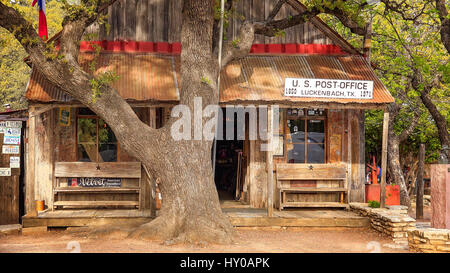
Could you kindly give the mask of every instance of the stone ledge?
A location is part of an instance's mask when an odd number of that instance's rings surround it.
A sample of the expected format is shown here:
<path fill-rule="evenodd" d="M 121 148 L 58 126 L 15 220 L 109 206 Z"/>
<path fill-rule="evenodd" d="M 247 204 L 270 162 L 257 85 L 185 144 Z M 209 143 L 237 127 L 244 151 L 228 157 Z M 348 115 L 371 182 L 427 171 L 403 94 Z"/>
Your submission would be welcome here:
<path fill-rule="evenodd" d="M 450 230 L 444 229 L 427 228 L 425 229 L 416 229 L 408 232 L 408 242 L 410 250 L 413 250 L 418 252 L 422 252 L 429 253 L 427 252 L 440 253 L 450 253 Z"/>
<path fill-rule="evenodd" d="M 392 238 L 393 241 L 397 243 L 406 243 L 408 239 L 408 232 L 409 232 L 415 229 L 415 219 L 411 218 L 407 213 L 407 207 L 403 206 L 389 206 L 386 208 L 373 208 L 369 207 L 367 203 L 349 203 L 349 209 L 361 215 L 369 218 L 371 223 L 371 227 L 377 231 L 383 233 Z"/>

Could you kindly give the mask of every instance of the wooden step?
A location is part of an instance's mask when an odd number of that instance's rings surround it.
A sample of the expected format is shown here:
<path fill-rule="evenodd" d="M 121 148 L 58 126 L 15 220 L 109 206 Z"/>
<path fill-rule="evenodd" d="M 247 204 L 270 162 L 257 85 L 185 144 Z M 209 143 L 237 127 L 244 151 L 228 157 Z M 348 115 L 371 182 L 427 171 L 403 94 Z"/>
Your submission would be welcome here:
<path fill-rule="evenodd" d="M 324 207 L 329 208 L 333 207 L 340 208 L 344 208 L 348 207 L 348 204 L 341 203 L 337 202 L 286 202 L 281 205 L 284 207 L 300 207 L 319 208 Z"/>
<path fill-rule="evenodd" d="M 139 201 L 55 201 L 53 206 L 137 206 L 139 205 Z"/>
<path fill-rule="evenodd" d="M 298 187 L 300 188 L 295 188 L 281 189 L 281 191 L 289 193 L 287 192 L 347 192 L 347 189 L 345 188 L 324 188 L 306 187 Z"/>
<path fill-rule="evenodd" d="M 110 192 L 119 193 L 138 193 L 140 189 L 136 188 L 96 188 L 76 187 L 59 187 L 61 188 L 56 188 L 55 187 L 54 192 L 69 193 L 76 193 L 80 192 L 87 193 Z"/>

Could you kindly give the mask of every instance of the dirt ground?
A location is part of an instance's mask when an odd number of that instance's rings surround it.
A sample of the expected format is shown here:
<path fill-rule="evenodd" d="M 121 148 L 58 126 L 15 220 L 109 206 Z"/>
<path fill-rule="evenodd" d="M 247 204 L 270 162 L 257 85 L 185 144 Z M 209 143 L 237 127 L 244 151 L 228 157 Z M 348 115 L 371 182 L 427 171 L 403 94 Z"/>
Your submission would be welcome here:
<path fill-rule="evenodd" d="M 163 252 L 294 252 L 298 253 L 325 252 L 342 253 L 359 252 L 363 253 L 376 252 L 400 252 L 404 253 L 408 251 L 394 244 L 390 239 L 379 234 L 368 228 L 329 228 L 322 228 L 318 229 L 310 228 L 265 229 L 239 228 L 236 233 L 236 243 L 227 246 L 217 245 L 196 246 L 179 244 L 168 246 L 158 241 L 143 241 L 132 239 L 123 239 L 110 236 L 103 238 L 96 238 L 89 233 L 82 229 L 56 230 L 30 235 L 0 235 L 0 253 L 33 252 L 53 253 L 58 252 L 66 253 L 74 251 L 83 253 L 138 252 L 156 253 Z"/>

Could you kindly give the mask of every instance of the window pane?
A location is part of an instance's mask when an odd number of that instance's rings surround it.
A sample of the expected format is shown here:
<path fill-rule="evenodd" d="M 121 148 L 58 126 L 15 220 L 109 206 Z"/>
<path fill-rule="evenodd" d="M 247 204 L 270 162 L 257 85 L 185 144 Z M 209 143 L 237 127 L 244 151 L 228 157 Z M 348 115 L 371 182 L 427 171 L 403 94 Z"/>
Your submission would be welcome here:
<path fill-rule="evenodd" d="M 324 120 L 307 120 L 307 142 L 312 144 L 313 143 L 324 143 L 324 135 L 325 137 L 324 128 Z"/>
<path fill-rule="evenodd" d="M 78 161 L 85 162 L 96 162 L 97 158 L 96 159 L 97 153 L 97 145 L 95 144 L 91 144 L 86 143 L 82 144 L 79 144 L 77 145 Z"/>
<path fill-rule="evenodd" d="M 117 143 L 116 137 L 111 129 L 106 123 L 106 122 L 101 119 L 98 120 L 99 124 L 99 142 L 100 144 L 107 143 Z"/>
<path fill-rule="evenodd" d="M 96 146 L 97 136 L 96 137 L 97 128 L 96 119 L 86 118 L 79 118 L 77 126 L 77 143 L 78 157 L 79 161 L 87 161 L 85 162 L 94 161 L 94 163 L 97 159 L 97 144 Z"/>
<path fill-rule="evenodd" d="M 307 147 L 307 163 L 324 163 L 324 144 L 308 144 Z"/>
<path fill-rule="evenodd" d="M 99 155 L 103 162 L 113 162 L 117 161 L 117 144 L 100 144 L 99 149 Z"/>
<path fill-rule="evenodd" d="M 305 141 L 305 121 L 303 120 L 287 120 L 288 131 L 287 134 L 287 143 L 304 143 Z"/>
<path fill-rule="evenodd" d="M 290 163 L 305 163 L 305 145 L 303 144 L 288 144 L 287 147 L 287 162 Z"/>

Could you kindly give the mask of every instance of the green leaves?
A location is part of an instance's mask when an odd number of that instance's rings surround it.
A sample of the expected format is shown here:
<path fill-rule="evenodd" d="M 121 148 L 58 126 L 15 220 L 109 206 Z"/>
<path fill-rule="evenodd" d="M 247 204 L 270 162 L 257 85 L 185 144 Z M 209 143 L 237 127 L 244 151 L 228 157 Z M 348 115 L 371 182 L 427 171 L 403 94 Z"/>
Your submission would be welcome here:
<path fill-rule="evenodd" d="M 26 86 L 30 76 L 31 69 L 23 60 L 27 55 L 25 51 L 13 35 L 4 29 L 0 27 L 0 111 L 4 111 L 3 105 L 7 103 L 11 104 L 12 109 L 26 108 L 26 101 L 24 97 Z M 62 3 L 58 0 L 47 0 L 46 4 L 47 12 L 47 24 L 50 37 L 62 29 L 61 25 L 64 14 L 62 10 Z M 12 6 L 22 14 L 28 21 L 32 23 L 34 28 L 38 29 L 38 8 L 31 6 L 32 0 L 24 0 L 11 3 L 10 1 L 2 0 L 2 2 Z M 22 37 L 22 42 L 34 43 L 35 41 L 27 37 Z M 51 58 L 56 57 L 49 54 Z M 17 30 L 22 27 L 18 26 Z"/>

